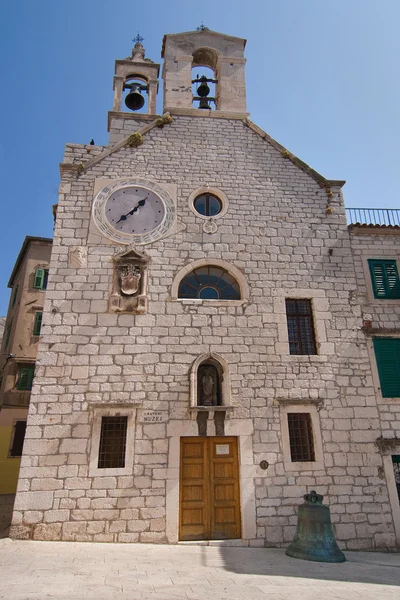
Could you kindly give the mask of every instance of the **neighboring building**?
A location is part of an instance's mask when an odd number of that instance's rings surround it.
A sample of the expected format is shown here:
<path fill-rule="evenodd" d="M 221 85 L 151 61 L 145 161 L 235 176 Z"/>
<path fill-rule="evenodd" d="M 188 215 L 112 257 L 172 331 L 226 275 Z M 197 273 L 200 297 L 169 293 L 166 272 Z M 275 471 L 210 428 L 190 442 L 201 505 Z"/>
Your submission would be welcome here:
<path fill-rule="evenodd" d="M 1 343 L 3 336 L 6 321 L 6 317 L 0 317 L 0 343 Z"/>
<path fill-rule="evenodd" d="M 32 384 L 38 345 L 51 250 L 53 240 L 46 238 L 26 236 L 9 281 L 8 286 L 11 290 L 10 300 L 1 349 L 0 362 L 1 383 L 0 392 L 0 523 L 3 527 L 10 523 L 12 507 L 16 490 Z"/>
<path fill-rule="evenodd" d="M 68 143 L 61 169 L 62 177 L 43 327 L 11 532 L 13 538 L 84 541 L 145 542 L 238 538 L 248 545 L 286 545 L 292 540 L 302 496 L 314 488 L 326 498 L 340 545 L 348 549 L 394 549 L 400 541 L 393 456 L 399 455 L 398 320 L 398 227 L 347 227 L 340 181 L 326 180 L 251 122 L 246 111 L 244 40 L 203 29 L 163 37 L 164 115 L 154 115 L 159 66 L 146 58 L 139 40 L 129 58 L 116 62 L 114 109 L 109 114 L 110 145 L 104 147 Z M 141 85 L 148 89 L 147 113 L 126 113 L 121 109 L 122 92 L 135 81 L 126 102 L 132 109 L 142 106 Z M 192 68 L 201 65 L 213 70 L 212 81 L 193 81 Z M 208 84 L 215 99 L 216 110 L 209 110 Z M 372 342 L 378 357 L 378 378 Z"/>

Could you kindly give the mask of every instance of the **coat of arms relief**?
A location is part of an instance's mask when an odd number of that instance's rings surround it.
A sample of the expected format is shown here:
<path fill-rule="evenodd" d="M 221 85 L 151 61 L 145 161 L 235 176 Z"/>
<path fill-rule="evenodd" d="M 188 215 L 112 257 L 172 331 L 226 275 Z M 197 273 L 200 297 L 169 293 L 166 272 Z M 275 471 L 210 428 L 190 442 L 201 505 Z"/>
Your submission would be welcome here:
<path fill-rule="evenodd" d="M 109 301 L 109 310 L 114 312 L 123 313 L 144 314 L 147 310 L 147 269 L 150 258 L 146 253 L 133 249 L 116 253 L 113 257 L 114 269 L 112 291 Z"/>

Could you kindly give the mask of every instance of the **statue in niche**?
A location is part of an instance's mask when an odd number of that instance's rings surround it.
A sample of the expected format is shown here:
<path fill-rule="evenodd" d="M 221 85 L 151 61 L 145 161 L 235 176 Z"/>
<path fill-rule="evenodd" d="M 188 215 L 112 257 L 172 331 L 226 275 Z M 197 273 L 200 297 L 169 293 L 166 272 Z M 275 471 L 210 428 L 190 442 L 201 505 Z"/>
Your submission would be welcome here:
<path fill-rule="evenodd" d="M 212 364 L 204 364 L 199 366 L 198 373 L 198 406 L 217 406 L 219 403 L 219 374 L 217 368 Z"/>
<path fill-rule="evenodd" d="M 109 302 L 109 309 L 114 312 L 123 313 L 144 314 L 147 310 L 147 267 L 150 259 L 145 253 L 131 248 L 130 250 L 117 253 L 113 258 L 114 266 L 113 287 Z"/>

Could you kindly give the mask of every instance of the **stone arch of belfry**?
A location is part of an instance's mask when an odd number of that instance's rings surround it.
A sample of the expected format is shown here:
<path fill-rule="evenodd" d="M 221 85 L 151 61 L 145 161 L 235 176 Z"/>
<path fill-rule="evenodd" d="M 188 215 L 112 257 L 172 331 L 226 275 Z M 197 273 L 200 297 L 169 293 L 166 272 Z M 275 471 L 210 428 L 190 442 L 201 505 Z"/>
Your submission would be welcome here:
<path fill-rule="evenodd" d="M 195 360 L 192 365 L 190 375 L 190 407 L 198 407 L 197 397 L 198 383 L 198 375 L 199 367 L 205 362 L 210 361 L 214 361 L 220 365 L 222 373 L 221 384 L 221 406 L 231 406 L 231 385 L 229 364 L 224 357 L 217 353 L 210 352 L 208 353 L 204 353 Z"/>
<path fill-rule="evenodd" d="M 179 34 L 168 34 L 164 36 L 162 54 L 164 61 L 163 70 L 164 92 L 164 111 L 184 109 L 192 109 L 192 68 L 196 66 L 210 67 L 214 72 L 217 80 L 216 87 L 217 111 L 246 114 L 245 65 L 244 50 L 246 40 L 204 29 L 204 30 Z"/>

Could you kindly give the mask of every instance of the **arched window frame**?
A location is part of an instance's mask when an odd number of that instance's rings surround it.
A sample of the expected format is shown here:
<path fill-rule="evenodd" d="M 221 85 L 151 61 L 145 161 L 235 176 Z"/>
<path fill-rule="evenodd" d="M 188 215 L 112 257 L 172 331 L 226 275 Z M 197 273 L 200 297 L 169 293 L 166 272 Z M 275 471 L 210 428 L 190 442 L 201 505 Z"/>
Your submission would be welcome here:
<path fill-rule="evenodd" d="M 191 304 L 195 304 L 206 303 L 210 305 L 228 306 L 248 304 L 250 296 L 249 287 L 245 277 L 239 269 L 230 263 L 217 259 L 200 259 L 190 263 L 181 269 L 174 278 L 171 289 L 171 299 L 182 303 Z M 180 283 L 184 277 L 194 270 L 204 266 L 216 266 L 224 269 L 235 278 L 239 286 L 241 299 L 236 300 L 214 299 L 195 299 L 179 298 L 178 294 Z"/>
<path fill-rule="evenodd" d="M 231 406 L 231 384 L 229 367 L 227 361 L 220 355 L 216 353 L 208 353 L 200 356 L 196 359 L 192 365 L 190 376 L 190 404 L 191 408 L 212 410 L 219 409 L 223 409 Z M 206 407 L 198 404 L 198 372 L 201 365 L 208 362 L 218 363 L 220 370 L 220 382 L 221 404 L 217 406 L 210 406 Z"/>

